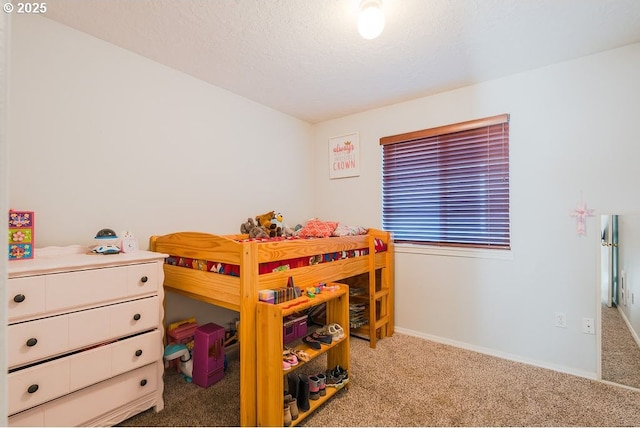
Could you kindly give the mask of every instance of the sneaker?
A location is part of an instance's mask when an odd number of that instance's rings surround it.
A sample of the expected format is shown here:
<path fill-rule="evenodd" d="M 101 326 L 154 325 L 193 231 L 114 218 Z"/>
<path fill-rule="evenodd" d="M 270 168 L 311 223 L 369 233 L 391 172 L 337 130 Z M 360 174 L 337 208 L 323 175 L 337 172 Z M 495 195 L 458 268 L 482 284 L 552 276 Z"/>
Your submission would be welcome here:
<path fill-rule="evenodd" d="M 337 377 L 334 375 L 332 370 L 329 370 L 328 372 L 327 370 L 325 382 L 326 387 L 339 388 L 343 386 L 343 382 L 341 377 Z"/>
<path fill-rule="evenodd" d="M 345 383 L 348 382 L 348 371 L 340 366 L 339 365 L 335 365 L 337 366 L 333 369 L 335 374 L 335 375 L 341 377 L 343 382 Z"/>
<path fill-rule="evenodd" d="M 334 341 L 340 340 L 341 339 L 345 337 L 345 334 L 343 329 L 339 324 L 335 323 L 327 325 L 326 327 L 328 332 L 332 337 Z"/>

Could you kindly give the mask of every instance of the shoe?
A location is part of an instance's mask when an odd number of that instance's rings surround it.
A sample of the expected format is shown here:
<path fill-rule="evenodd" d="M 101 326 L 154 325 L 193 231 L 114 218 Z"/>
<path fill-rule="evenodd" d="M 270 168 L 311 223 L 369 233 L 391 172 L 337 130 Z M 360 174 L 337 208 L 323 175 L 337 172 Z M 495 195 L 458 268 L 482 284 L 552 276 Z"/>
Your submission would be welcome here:
<path fill-rule="evenodd" d="M 321 343 L 310 336 L 305 336 L 302 340 L 303 340 L 303 342 L 309 346 L 314 349 L 319 350 L 321 349 Z"/>
<path fill-rule="evenodd" d="M 290 367 L 298 365 L 298 360 L 295 354 L 293 353 L 289 350 L 285 350 L 284 352 L 283 350 L 283 362 L 289 363 Z"/>
<path fill-rule="evenodd" d="M 344 338 L 345 334 L 343 329 L 339 324 L 335 323 L 334 323 L 327 326 L 328 333 L 332 336 L 333 340 L 336 341 Z"/>
<path fill-rule="evenodd" d="M 294 373 L 288 373 L 287 376 L 287 393 L 291 395 L 292 398 L 298 398 L 299 392 L 299 388 L 300 380 L 298 374 Z"/>
<path fill-rule="evenodd" d="M 340 325 L 336 323 L 333 323 L 316 330 L 317 335 L 322 335 L 331 336 L 333 342 L 341 339 L 345 337 L 344 331 Z"/>
<path fill-rule="evenodd" d="M 349 378 L 348 377 L 348 371 L 340 366 L 339 365 L 335 365 L 337 366 L 333 369 L 335 374 L 340 377 L 342 378 L 343 383 L 347 383 Z"/>
<path fill-rule="evenodd" d="M 287 406 L 288 404 L 290 411 L 292 420 L 296 420 L 299 416 L 299 410 L 297 406 L 297 399 L 293 397 L 289 394 L 284 395 L 284 405 Z"/>
<path fill-rule="evenodd" d="M 340 388 L 349 382 L 347 370 L 338 365 L 333 369 L 327 370 L 326 375 L 326 386 L 331 387 Z"/>
<path fill-rule="evenodd" d="M 333 339 L 331 335 L 319 334 L 316 332 L 311 334 L 311 337 L 316 340 L 323 344 L 327 344 L 328 345 L 332 343 Z"/>
<path fill-rule="evenodd" d="M 319 379 L 319 395 L 321 396 L 325 396 L 326 394 L 326 376 L 324 373 L 320 373 L 315 376 Z"/>
<path fill-rule="evenodd" d="M 305 374 L 299 374 L 299 383 L 298 388 L 297 403 L 299 410 L 305 412 L 310 410 L 309 396 L 310 394 L 310 384 L 309 377 Z"/>
<path fill-rule="evenodd" d="M 318 377 L 313 375 L 308 377 L 309 381 L 309 398 L 312 400 L 318 400 L 320 396 L 320 381 Z"/>
<path fill-rule="evenodd" d="M 336 377 L 330 370 L 326 375 L 326 379 L 325 381 L 326 387 L 339 388 L 343 386 L 342 378 L 340 377 Z"/>
<path fill-rule="evenodd" d="M 300 361 L 306 362 L 310 361 L 311 358 L 308 353 L 302 350 L 294 349 L 291 350 L 298 359 Z"/>
<path fill-rule="evenodd" d="M 283 416 L 284 420 L 283 419 L 284 425 L 285 426 L 290 426 L 292 421 L 292 416 L 290 410 L 290 406 L 286 403 L 284 403 L 284 412 Z"/>

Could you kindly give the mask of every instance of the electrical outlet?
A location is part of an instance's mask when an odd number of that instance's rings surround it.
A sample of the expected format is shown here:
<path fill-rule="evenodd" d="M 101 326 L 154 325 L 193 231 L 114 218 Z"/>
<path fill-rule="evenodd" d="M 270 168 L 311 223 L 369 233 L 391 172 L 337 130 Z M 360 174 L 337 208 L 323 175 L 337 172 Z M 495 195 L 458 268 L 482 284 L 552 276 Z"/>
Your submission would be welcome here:
<path fill-rule="evenodd" d="M 555 315 L 555 323 L 556 327 L 566 328 L 566 316 L 564 313 L 560 312 L 556 312 Z"/>
<path fill-rule="evenodd" d="M 588 334 L 595 334 L 595 328 L 594 319 L 592 318 L 583 318 L 582 321 L 582 329 L 583 333 Z"/>

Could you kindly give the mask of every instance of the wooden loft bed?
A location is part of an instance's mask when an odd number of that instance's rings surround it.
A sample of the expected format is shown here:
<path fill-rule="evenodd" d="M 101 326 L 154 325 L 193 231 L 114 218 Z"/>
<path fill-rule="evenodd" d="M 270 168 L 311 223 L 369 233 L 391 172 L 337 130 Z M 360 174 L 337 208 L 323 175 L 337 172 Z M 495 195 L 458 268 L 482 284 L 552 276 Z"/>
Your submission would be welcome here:
<path fill-rule="evenodd" d="M 198 232 L 179 232 L 150 238 L 150 250 L 171 255 L 164 262 L 164 289 L 198 300 L 239 312 L 238 340 L 240 352 L 240 422 L 242 426 L 255 426 L 257 422 L 257 402 L 256 311 L 259 290 L 285 287 L 290 276 L 301 289 L 320 283 L 335 282 L 366 284 L 366 294 L 357 297 L 361 301 L 366 300 L 368 323 L 357 330 L 358 335 L 366 335 L 370 342 L 370 346 L 375 348 L 377 340 L 393 334 L 394 247 L 392 233 L 370 228 L 366 234 L 353 236 L 305 239 L 290 239 L 259 241 L 247 239 L 247 235 L 216 235 Z M 270 268 L 280 263 L 289 264 L 286 268 Z M 311 259 L 318 264 L 308 264 Z M 308 263 L 297 263 L 302 260 Z"/>

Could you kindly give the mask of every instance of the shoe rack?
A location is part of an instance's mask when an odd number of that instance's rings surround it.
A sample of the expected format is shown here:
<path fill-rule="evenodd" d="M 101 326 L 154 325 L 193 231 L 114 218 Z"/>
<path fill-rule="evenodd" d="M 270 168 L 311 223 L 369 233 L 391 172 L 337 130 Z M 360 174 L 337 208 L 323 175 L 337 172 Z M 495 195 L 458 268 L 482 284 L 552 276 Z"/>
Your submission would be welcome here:
<path fill-rule="evenodd" d="M 326 302 L 326 324 L 337 323 L 348 333 L 349 319 L 349 295 L 348 286 L 344 284 L 330 283 L 329 285 L 339 285 L 336 291 L 324 291 L 312 297 L 303 296 L 277 305 L 258 301 L 257 312 L 257 426 L 283 426 L 283 413 L 284 379 L 291 372 L 300 370 L 304 371 L 305 362 L 301 361 L 290 369 L 284 370 L 282 366 L 283 342 L 283 317 L 309 309 Z M 316 350 L 301 342 L 294 347 L 303 350 L 309 354 L 311 361 L 325 353 L 327 354 L 327 368 L 332 368 L 338 365 L 349 370 L 350 355 L 349 334 L 345 334 L 344 338 Z M 291 427 L 298 424 L 341 389 L 326 387 L 326 396 L 322 396 L 317 400 L 310 400 L 310 410 L 300 412 L 299 417 L 292 421 Z"/>

